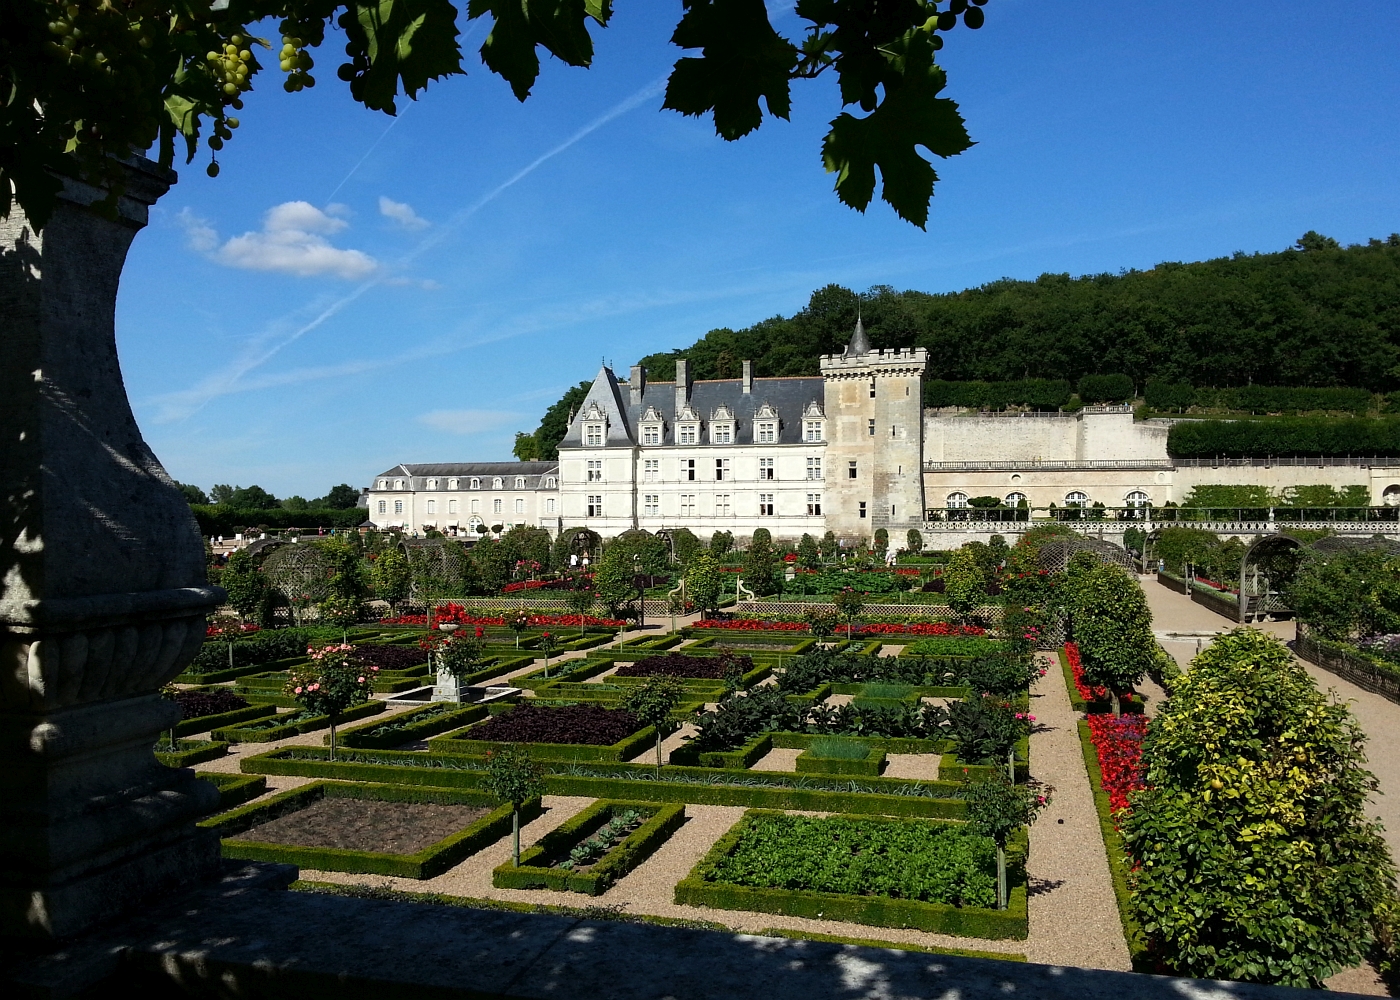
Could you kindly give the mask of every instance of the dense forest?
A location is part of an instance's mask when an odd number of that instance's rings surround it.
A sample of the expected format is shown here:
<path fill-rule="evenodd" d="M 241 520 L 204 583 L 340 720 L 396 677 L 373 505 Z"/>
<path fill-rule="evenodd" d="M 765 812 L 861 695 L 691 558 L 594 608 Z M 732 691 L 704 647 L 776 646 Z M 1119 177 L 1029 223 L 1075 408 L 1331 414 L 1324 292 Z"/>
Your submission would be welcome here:
<path fill-rule="evenodd" d="M 758 376 L 816 375 L 819 355 L 839 351 L 849 338 L 859 310 L 873 346 L 883 348 L 921 346 L 930 349 L 929 381 L 1003 383 L 1030 379 L 1078 381 L 1088 375 L 1127 375 L 1140 395 L 1149 380 L 1223 388 L 1252 385 L 1363 388 L 1377 393 L 1400 389 L 1400 234 L 1343 248 L 1333 239 L 1309 232 L 1293 247 L 1276 253 L 1242 254 L 1194 263 L 1162 263 L 1151 269 L 1077 277 L 1047 273 L 1032 281 L 1004 279 L 960 292 L 935 294 L 876 286 L 863 295 L 834 284 L 814 292 L 806 308 L 792 317 L 776 316 L 740 330 L 716 329 L 689 347 L 642 358 L 652 381 L 673 380 L 676 358 L 688 358 L 697 379 L 739 377 L 743 359 L 753 359 Z M 577 387 L 552 407 L 537 432 L 518 436 L 516 453 L 552 459 L 569 410 L 583 395 Z"/>

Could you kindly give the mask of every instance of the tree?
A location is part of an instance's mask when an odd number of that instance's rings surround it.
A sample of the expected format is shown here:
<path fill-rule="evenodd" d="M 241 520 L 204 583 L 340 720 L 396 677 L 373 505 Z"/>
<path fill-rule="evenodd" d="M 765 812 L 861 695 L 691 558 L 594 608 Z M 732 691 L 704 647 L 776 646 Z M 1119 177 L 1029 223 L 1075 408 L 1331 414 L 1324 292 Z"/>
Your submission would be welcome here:
<path fill-rule="evenodd" d="M 687 565 L 701 546 L 701 542 L 693 532 L 687 528 L 671 529 L 671 537 L 676 559 L 682 566 Z"/>
<path fill-rule="evenodd" d="M 721 558 L 733 550 L 734 540 L 731 532 L 717 530 L 712 535 L 709 547 L 710 553 L 716 557 Z"/>
<path fill-rule="evenodd" d="M 877 528 L 874 534 L 874 551 L 883 556 L 888 549 L 889 545 L 889 534 L 887 529 L 883 528 Z"/>
<path fill-rule="evenodd" d="M 323 509 L 354 509 L 359 503 L 359 491 L 348 484 L 341 484 L 331 488 L 326 496 L 309 502 L 311 507 Z"/>
<path fill-rule="evenodd" d="M 513 564 L 509 551 L 502 542 L 483 536 L 472 549 L 470 554 L 483 590 L 487 593 L 497 593 L 510 581 Z"/>
<path fill-rule="evenodd" d="M 1047 786 L 1017 786 L 998 768 L 989 780 L 971 782 L 965 786 L 964 797 L 967 804 L 967 823 L 977 832 L 992 839 L 997 848 L 997 909 L 1006 909 L 1008 904 L 1005 849 L 1010 835 L 1022 827 L 1029 827 L 1050 801 L 1054 788 Z"/>
<path fill-rule="evenodd" d="M 527 802 L 542 795 L 545 789 L 543 769 L 532 758 L 528 750 L 513 743 L 487 753 L 487 768 L 483 784 L 490 793 L 502 801 L 511 803 L 513 810 L 513 864 L 518 867 L 520 854 L 519 833 L 520 808 Z"/>
<path fill-rule="evenodd" d="M 175 484 L 179 490 L 183 493 L 187 501 L 191 504 L 210 504 L 210 498 L 198 486 L 176 482 Z"/>
<path fill-rule="evenodd" d="M 392 612 L 408 596 L 411 583 L 411 574 L 407 560 L 396 546 L 388 548 L 380 554 L 373 564 L 370 573 L 370 579 L 375 595 L 389 604 Z"/>
<path fill-rule="evenodd" d="M 334 536 L 311 543 L 317 546 L 325 556 L 330 574 L 327 586 L 330 593 L 358 603 L 369 591 L 361 548 L 357 543 L 352 543 L 347 536 Z"/>
<path fill-rule="evenodd" d="M 610 558 L 605 557 L 594 575 L 593 588 L 596 600 L 602 603 L 607 609 L 610 617 L 617 617 L 623 606 L 631 601 L 637 596 L 633 568 L 622 558 Z"/>
<path fill-rule="evenodd" d="M 780 584 L 775 568 L 778 561 L 769 530 L 760 528 L 755 531 L 744 561 L 744 573 L 747 585 L 759 597 L 768 596 L 779 592 Z"/>
<path fill-rule="evenodd" d="M 957 613 L 966 614 L 979 604 L 985 592 L 985 577 L 974 552 L 969 546 L 964 546 L 953 552 L 943 573 L 944 592 L 950 606 Z"/>
<path fill-rule="evenodd" d="M 1141 587 L 1121 566 L 1098 562 L 1072 585 L 1070 596 L 1073 631 L 1083 661 L 1085 678 L 1090 684 L 1103 686 L 1109 691 L 1115 716 L 1121 713 L 1120 696 L 1139 682 L 1157 655 L 1157 644 L 1151 628 L 1152 616 Z"/>
<path fill-rule="evenodd" d="M 1130 811 L 1119 820 L 1130 859 L 1130 901 L 1156 960 L 1178 975 L 1321 988 L 1324 979 L 1361 961 L 1375 937 L 1376 921 L 1393 902 L 1395 872 L 1379 827 L 1369 816 L 1368 798 L 1377 792 L 1377 780 L 1365 769 L 1364 734 L 1346 706 L 1321 692 L 1278 638 L 1244 627 L 1217 638 L 1173 684 L 1171 695 L 1152 720 L 1141 753 L 1146 789 L 1132 795 Z"/>
<path fill-rule="evenodd" d="M 679 729 L 679 724 L 673 718 L 673 712 L 682 699 L 684 689 L 680 681 L 673 677 L 653 676 L 631 690 L 624 701 L 623 707 L 634 714 L 646 726 L 654 727 L 656 735 L 656 774 L 659 781 L 662 764 L 662 746 L 664 739 Z"/>
<path fill-rule="evenodd" d="M 1285 591 L 1288 601 L 1300 620 L 1326 638 L 1345 641 L 1358 633 L 1362 635 L 1400 631 L 1400 563 L 1381 546 L 1364 545 L 1332 552 L 1308 551 L 1303 557 L 1296 575 Z"/>
<path fill-rule="evenodd" d="M 540 457 L 540 445 L 535 435 L 523 432 L 516 432 L 512 452 L 519 461 L 537 461 Z"/>
<path fill-rule="evenodd" d="M 821 566 L 821 555 L 817 543 L 810 534 L 803 533 L 797 549 L 797 566 L 802 569 L 814 571 L 819 570 Z"/>
<path fill-rule="evenodd" d="M 280 501 L 280 507 L 285 510 L 298 512 L 307 510 L 309 505 L 306 499 L 298 495 L 294 495 Z"/>
<path fill-rule="evenodd" d="M 255 564 L 252 556 L 244 549 L 240 549 L 231 554 L 220 578 L 220 583 L 227 593 L 229 602 L 243 619 L 259 618 L 267 599 L 268 584 Z"/>
<path fill-rule="evenodd" d="M 906 546 L 908 551 L 916 554 L 922 552 L 924 543 L 923 537 L 918 529 L 910 528 L 907 533 L 906 540 Z"/>
<path fill-rule="evenodd" d="M 64 6 L 42 0 L 25 0 L 7 7 L 5 45 L 0 50 L 0 76 L 11 90 L 7 106 L 25 110 L 7 117 L 0 155 L 0 214 L 8 215 L 11 191 L 34 227 L 42 228 L 52 210 L 61 174 L 76 166 L 81 176 L 103 187 L 119 176 L 112 161 L 157 144 L 160 163 L 173 164 L 177 136 L 185 140 L 187 162 L 195 156 L 207 118 L 207 146 L 216 154 L 236 134 L 238 111 L 264 68 L 254 50 L 271 47 L 247 27 L 266 18 L 281 18 L 282 45 L 276 55 L 288 92 L 314 85 L 312 49 L 320 46 L 331 22 L 344 29 L 346 61 L 336 71 L 358 103 L 393 116 L 399 93 L 414 98 L 432 80 L 463 73 L 457 9 L 446 2 L 376 8 L 373 18 L 336 1 L 318 6 L 263 0 L 239 0 L 219 9 L 159 2 L 141 8 Z M 761 126 L 764 115 L 789 118 L 791 81 L 835 72 L 843 105 L 859 104 L 868 116 L 838 115 L 822 145 L 823 161 L 841 201 L 863 212 L 874 195 L 877 167 L 883 181 L 882 197 L 902 217 L 923 229 L 937 175 L 918 147 L 946 159 L 972 144 L 954 101 L 938 96 L 947 79 L 933 57 L 960 18 L 914 2 L 894 5 L 873 19 L 862 5 L 803 4 L 804 37 L 795 43 L 773 29 L 764 4 L 746 0 L 687 3 L 671 42 L 694 53 L 676 61 L 662 106 L 690 116 L 712 116 L 717 135 L 733 141 Z M 491 14 L 494 20 L 479 53 L 486 67 L 505 79 L 519 101 L 528 98 L 539 72 L 538 47 L 570 66 L 590 66 L 594 55 L 590 26 L 607 26 L 611 4 L 566 0 L 499 0 L 468 5 L 465 22 Z M 977 0 L 962 13 L 961 23 L 980 29 L 985 16 Z M 216 177 L 220 168 L 214 159 L 206 172 Z"/>
<path fill-rule="evenodd" d="M 335 760 L 337 722 L 348 708 L 367 701 L 373 688 L 373 678 L 379 667 L 363 665 L 351 659 L 355 647 L 342 643 L 308 648 L 308 658 L 306 664 L 289 668 L 285 691 L 313 715 L 323 715 L 329 718 L 329 758 Z"/>
<path fill-rule="evenodd" d="M 687 567 L 685 577 L 686 590 L 689 599 L 704 615 L 717 609 L 722 589 L 721 576 L 715 557 L 708 552 L 702 551 L 695 556 Z"/>
<path fill-rule="evenodd" d="M 863 595 L 852 588 L 848 586 L 833 595 L 833 602 L 836 606 L 837 612 L 847 623 L 848 641 L 852 638 L 854 622 L 864 608 L 864 602 Z"/>

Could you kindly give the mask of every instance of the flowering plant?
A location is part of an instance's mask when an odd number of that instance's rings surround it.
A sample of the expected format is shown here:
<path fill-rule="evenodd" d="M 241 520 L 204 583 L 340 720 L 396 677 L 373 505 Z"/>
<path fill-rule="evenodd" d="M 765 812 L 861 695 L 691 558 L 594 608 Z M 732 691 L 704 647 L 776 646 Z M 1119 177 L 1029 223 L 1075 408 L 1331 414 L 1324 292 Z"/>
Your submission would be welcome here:
<path fill-rule="evenodd" d="M 433 617 L 434 624 L 447 623 L 476 626 L 502 626 L 508 624 L 505 614 L 473 614 L 461 605 L 452 602 L 434 608 Z M 597 617 L 580 613 L 556 615 L 526 613 L 528 627 L 571 627 L 594 626 L 615 627 L 626 625 L 625 621 Z M 380 619 L 379 623 L 387 625 L 427 625 L 427 616 L 423 614 L 406 614 Z"/>
<path fill-rule="evenodd" d="M 1077 644 L 1073 642 L 1066 642 L 1064 648 L 1066 659 L 1069 665 L 1076 690 L 1083 702 L 1103 704 L 1110 700 L 1110 693 L 1106 687 L 1099 685 L 1091 685 L 1085 680 L 1081 654 Z M 1121 694 L 1121 701 L 1125 703 L 1133 703 L 1133 693 L 1129 691 Z"/>
<path fill-rule="evenodd" d="M 373 689 L 374 678 L 380 668 L 374 665 L 363 665 L 352 659 L 354 646 L 343 643 L 307 647 L 307 664 L 290 667 L 285 691 L 311 714 L 328 716 L 331 728 L 331 758 L 334 759 L 336 724 L 339 718 L 348 708 L 367 701 Z"/>
<path fill-rule="evenodd" d="M 1142 762 L 1142 745 L 1148 731 L 1148 718 L 1143 715 L 1124 715 L 1116 717 L 1110 714 L 1089 714 L 1086 719 L 1098 758 L 1104 791 L 1108 794 L 1116 826 L 1121 820 L 1119 813 L 1128 808 L 1131 793 L 1146 788 L 1145 771 Z"/>

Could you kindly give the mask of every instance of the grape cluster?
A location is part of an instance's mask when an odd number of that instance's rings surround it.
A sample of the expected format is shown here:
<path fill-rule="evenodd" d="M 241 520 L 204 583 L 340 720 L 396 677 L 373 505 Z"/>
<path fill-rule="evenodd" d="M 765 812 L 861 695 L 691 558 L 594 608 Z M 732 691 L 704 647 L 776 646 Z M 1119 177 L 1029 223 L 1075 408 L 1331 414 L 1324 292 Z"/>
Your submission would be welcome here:
<path fill-rule="evenodd" d="M 286 32 L 286 26 L 282 38 L 283 46 L 280 53 L 280 69 L 289 74 L 283 85 L 287 92 L 292 93 L 315 85 L 315 79 L 308 71 L 314 67 L 314 60 L 309 51 L 307 43 L 303 38 Z"/>
<path fill-rule="evenodd" d="M 926 30 L 947 32 L 956 27 L 960 16 L 964 25 L 970 29 L 979 29 L 985 24 L 985 14 L 981 9 L 989 0 L 949 0 L 948 8 L 931 16 L 925 24 Z M 942 47 L 942 40 L 934 36 L 933 46 L 936 50 Z"/>
<path fill-rule="evenodd" d="M 233 34 L 219 51 L 211 50 L 206 55 L 206 60 L 212 73 L 226 97 L 235 98 L 242 92 L 251 89 L 251 77 L 257 68 L 251 49 L 244 47 L 249 41 L 239 34 Z"/>

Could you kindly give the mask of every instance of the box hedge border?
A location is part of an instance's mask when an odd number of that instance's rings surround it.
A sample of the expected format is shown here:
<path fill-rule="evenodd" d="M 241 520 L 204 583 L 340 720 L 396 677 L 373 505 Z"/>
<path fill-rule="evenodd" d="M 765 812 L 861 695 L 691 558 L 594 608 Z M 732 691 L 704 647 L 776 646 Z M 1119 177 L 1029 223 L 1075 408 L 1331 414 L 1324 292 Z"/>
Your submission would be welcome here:
<path fill-rule="evenodd" d="M 213 738 L 232 743 L 255 743 L 272 742 L 330 727 L 329 716 L 321 715 L 298 722 L 261 729 L 249 729 L 236 726 L 222 727 L 210 733 Z M 385 702 L 371 700 L 347 709 L 337 722 L 337 726 L 384 712 Z"/>
<path fill-rule="evenodd" d="M 480 740 L 465 738 L 461 735 L 479 727 L 482 723 L 474 723 L 466 728 L 428 740 L 430 751 L 479 757 L 512 745 L 528 750 L 536 761 L 626 761 L 653 746 L 657 739 L 655 727 L 647 726 L 610 745 L 521 742 L 513 744 L 503 741 Z"/>
<path fill-rule="evenodd" d="M 729 770 L 746 770 L 769 753 L 774 746 L 772 734 L 764 733 L 753 737 L 741 747 L 727 751 L 705 751 L 696 749 L 687 744 L 683 744 L 670 752 L 668 762 L 673 765 L 724 769 Z"/>
<path fill-rule="evenodd" d="M 173 752 L 156 751 L 155 756 L 158 762 L 166 766 L 178 768 L 187 767 L 213 760 L 226 755 L 230 743 L 224 741 L 210 740 L 177 740 L 176 747 L 180 748 L 189 745 L 187 749 L 178 749 Z"/>
<path fill-rule="evenodd" d="M 337 732 L 337 746 L 359 749 L 391 749 L 402 744 L 419 740 L 488 717 L 487 706 L 479 704 L 464 705 L 453 711 L 448 711 L 417 723 L 411 721 L 413 717 L 436 705 L 447 703 L 431 703 L 397 714 L 386 720 L 376 720 Z M 394 732 L 378 736 L 370 735 L 383 726 L 395 726 Z M 322 739 L 325 745 L 329 745 L 329 733 Z"/>
<path fill-rule="evenodd" d="M 602 799 L 547 834 L 521 855 L 519 867 L 507 862 L 493 870 L 492 885 L 497 888 L 522 889 L 544 888 L 598 896 L 650 857 L 686 820 L 684 804 L 659 804 L 633 800 Z M 634 808 L 650 814 L 638 828 L 617 844 L 589 872 L 576 872 L 549 866 L 548 861 L 559 857 L 603 826 L 611 817 L 628 808 Z"/>
<path fill-rule="evenodd" d="M 226 712 L 188 718 L 184 719 L 175 726 L 175 733 L 177 737 L 212 731 L 214 729 L 269 717 L 276 713 L 276 707 L 269 705 L 249 705 Z"/>
<path fill-rule="evenodd" d="M 886 764 L 886 755 L 884 751 L 868 747 L 868 755 L 861 760 L 815 757 L 810 749 L 804 750 L 798 757 L 795 765 L 797 773 L 869 776 L 879 776 Z"/>
<path fill-rule="evenodd" d="M 318 781 L 278 794 L 268 799 L 199 823 L 201 827 L 214 830 L 222 839 L 225 858 L 294 864 L 309 869 L 424 879 L 435 877 L 505 836 L 512 828 L 513 809 L 509 803 L 496 806 L 492 811 L 469 826 L 412 855 L 239 841 L 226 839 L 266 821 L 294 812 L 325 796 L 376 799 L 380 801 L 494 806 L 497 800 L 483 792 L 434 788 L 417 788 L 394 784 L 366 784 Z M 521 805 L 521 820 L 527 822 L 543 814 L 543 808 L 538 798 Z"/>
<path fill-rule="evenodd" d="M 675 904 L 777 914 L 889 927 L 911 928 L 956 936 L 995 939 L 1026 939 L 1029 927 L 1026 879 L 1021 865 L 1009 865 L 1008 875 L 1012 880 L 1008 909 L 1004 911 L 883 897 L 796 890 L 760 888 L 708 881 L 704 876 L 735 849 L 746 828 L 757 817 L 777 814 L 770 810 L 749 809 L 674 889 Z M 838 818 L 906 823 L 909 819 L 847 815 Z"/>
<path fill-rule="evenodd" d="M 1112 819 L 1110 798 L 1103 786 L 1102 773 L 1088 723 L 1081 718 L 1076 725 L 1106 854 L 1118 912 L 1133 969 L 1139 972 L 1151 972 L 1156 970 L 1148 958 L 1147 937 L 1133 914 L 1130 891 L 1128 887 L 1128 863 L 1125 845 Z"/>
<path fill-rule="evenodd" d="M 756 932 L 755 936 L 784 938 L 794 940 L 841 944 L 863 947 L 907 951 L 928 954 L 1007 961 L 1024 963 L 1029 960 L 1025 954 L 996 952 L 922 945 L 912 943 L 869 938 L 856 938 L 839 935 L 833 935 L 788 928 L 768 927 Z"/>
<path fill-rule="evenodd" d="M 266 777 L 262 775 L 249 775 L 225 772 L 204 772 L 196 771 L 196 777 L 215 785 L 219 789 L 220 797 L 218 808 L 220 812 L 232 809 L 259 797 L 267 791 Z"/>
<path fill-rule="evenodd" d="M 963 819 L 967 804 L 958 796 L 959 784 L 886 778 L 851 779 L 850 786 L 865 785 L 859 789 L 818 787 L 824 776 L 781 772 L 763 773 L 772 783 L 757 780 L 754 772 L 692 767 L 667 767 L 662 773 L 695 780 L 655 780 L 653 766 L 637 764 L 544 762 L 546 794 L 581 797 L 907 817 L 912 818 Z M 382 760 L 413 759 L 409 766 L 382 763 L 323 758 L 325 748 L 281 748 L 240 760 L 240 769 L 247 773 L 459 789 L 481 788 L 485 773 L 480 759 L 400 751 L 358 751 Z M 946 794 L 941 796 L 900 792 L 911 788 Z M 613 773 L 578 774 L 579 767 Z M 833 775 L 827 781 L 846 783 Z M 423 766 L 435 762 L 441 766 Z"/>

